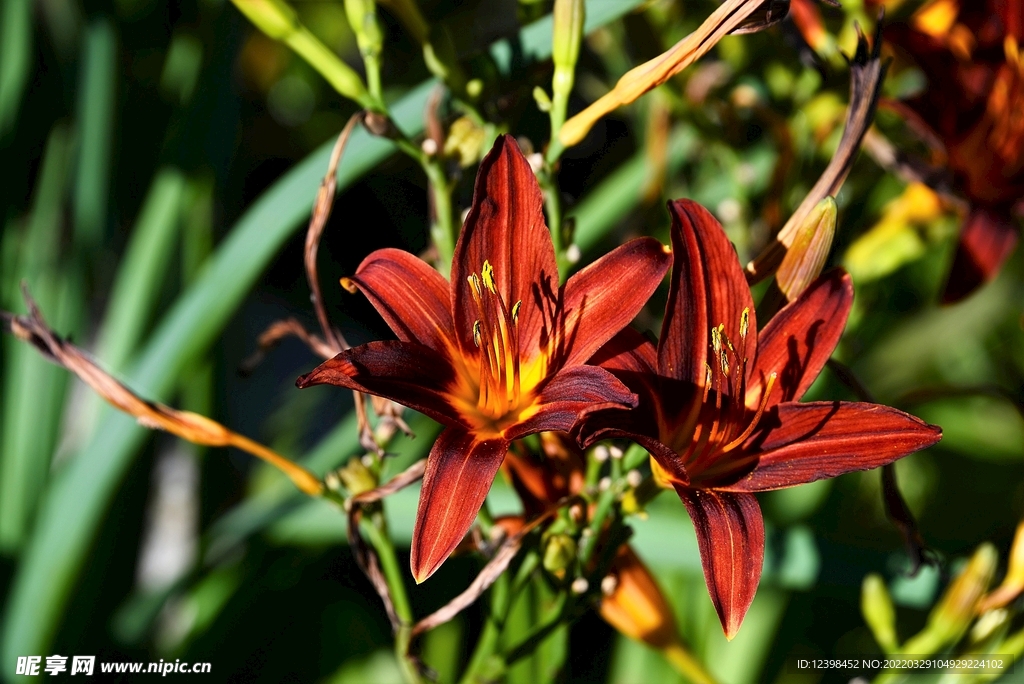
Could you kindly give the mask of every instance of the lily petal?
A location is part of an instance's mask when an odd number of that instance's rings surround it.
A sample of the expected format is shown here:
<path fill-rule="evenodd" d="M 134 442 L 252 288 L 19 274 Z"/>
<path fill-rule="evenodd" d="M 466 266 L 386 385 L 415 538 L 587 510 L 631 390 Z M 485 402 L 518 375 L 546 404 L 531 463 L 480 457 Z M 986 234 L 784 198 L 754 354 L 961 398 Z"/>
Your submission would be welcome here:
<path fill-rule="evenodd" d="M 737 256 L 721 225 L 704 207 L 690 200 L 670 201 L 673 264 L 669 297 L 658 349 L 659 371 L 661 375 L 703 387 L 708 356 L 710 328 L 723 324 L 725 333 L 735 346 L 738 357 L 752 360 L 756 359 L 757 330 L 753 303 L 748 286 Z M 748 311 L 747 335 L 740 335 L 740 320 L 744 310 Z"/>
<path fill-rule="evenodd" d="M 545 385 L 536 399 L 536 413 L 505 431 L 504 436 L 508 441 L 541 431 L 570 432 L 587 412 L 603 409 L 622 409 L 636 407 L 637 397 L 627 387 L 608 371 L 594 366 L 576 366 L 559 372 Z"/>
<path fill-rule="evenodd" d="M 508 449 L 508 441 L 501 439 L 479 440 L 473 435 L 459 428 L 448 428 L 441 433 L 429 454 L 421 491 L 411 547 L 411 571 L 417 583 L 423 582 L 435 572 L 462 540 L 474 521 Z"/>
<path fill-rule="evenodd" d="M 996 276 L 1018 241 L 1018 232 L 1009 217 L 989 209 L 975 207 L 971 211 L 962 229 L 957 250 L 946 287 L 942 297 L 944 303 L 953 303 L 967 296 L 980 286 Z"/>
<path fill-rule="evenodd" d="M 462 350 L 469 355 L 477 354 L 473 339 L 473 323 L 480 318 L 467 280 L 471 274 L 481 274 L 485 260 L 492 266 L 496 289 L 510 311 L 517 301 L 523 301 L 518 320 L 522 356 L 527 359 L 536 347 L 544 320 L 539 301 L 546 296 L 549 302 L 558 293 L 558 275 L 554 251 L 542 211 L 543 197 L 534 173 L 513 138 L 503 134 L 481 163 L 477 176 L 472 204 L 454 252 L 452 268 L 452 309 Z"/>
<path fill-rule="evenodd" d="M 565 304 L 566 366 L 586 362 L 593 354 L 636 316 L 661 282 L 671 263 L 671 257 L 667 248 L 654 238 L 639 238 L 624 244 L 569 278 L 565 287 Z"/>
<path fill-rule="evenodd" d="M 343 351 L 296 381 L 296 385 L 301 389 L 320 384 L 330 384 L 386 398 L 416 410 L 444 424 L 462 426 L 463 422 L 448 396 L 447 389 L 455 384 L 455 374 L 447 358 L 426 346 L 417 343 L 397 341 L 375 341 Z"/>
<path fill-rule="evenodd" d="M 759 334 L 757 360 L 748 369 L 746 404 L 752 411 L 757 409 L 770 374 L 777 373 L 778 381 L 766 406 L 766 410 L 782 402 L 798 401 L 812 384 L 831 355 L 843 332 L 853 300 L 853 286 L 849 275 L 841 269 L 835 269 L 819 278 L 794 301 L 778 312 Z"/>
<path fill-rule="evenodd" d="M 416 342 L 445 353 L 454 341 L 451 337 L 453 326 L 451 312 L 449 285 L 441 275 L 422 260 L 405 251 L 389 248 L 375 251 L 365 258 L 352 277 L 344 280 L 359 288 L 385 320 L 400 340 L 407 342 Z"/>
<path fill-rule="evenodd" d="M 642 374 L 656 374 L 657 364 L 657 352 L 653 344 L 637 331 L 627 327 L 620 331 L 599 350 L 590 360 L 591 364 L 600 366 L 612 371 L 624 371 Z"/>
<path fill-rule="evenodd" d="M 848 472 L 871 469 L 890 463 L 905 455 L 933 445 L 941 439 L 941 429 L 903 412 L 886 406 L 864 403 L 834 402 L 783 403 L 777 407 L 778 425 L 770 431 L 759 446 L 761 451 L 757 467 L 749 474 L 737 482 L 721 489 L 750 492 L 779 489 L 837 476 Z"/>
<path fill-rule="evenodd" d="M 765 541 L 763 518 L 755 497 L 751 494 L 694 489 L 676 484 L 676 492 L 685 505 L 695 528 L 708 591 L 720 619 L 726 637 L 730 640 L 735 636 L 754 597 L 762 571 Z"/>

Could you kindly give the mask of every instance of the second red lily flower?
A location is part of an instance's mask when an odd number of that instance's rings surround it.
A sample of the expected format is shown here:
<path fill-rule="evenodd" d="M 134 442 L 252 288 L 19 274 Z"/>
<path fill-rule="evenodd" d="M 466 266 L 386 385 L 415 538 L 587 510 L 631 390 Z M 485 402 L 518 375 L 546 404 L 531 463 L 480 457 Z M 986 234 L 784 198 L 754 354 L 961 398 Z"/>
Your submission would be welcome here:
<path fill-rule="evenodd" d="M 648 237 L 629 242 L 579 272 L 559 288 L 555 255 L 542 211 L 542 195 L 535 177 L 513 138 L 501 135 L 479 168 L 471 207 L 456 247 L 449 282 L 416 256 L 396 249 L 380 249 L 366 258 L 345 286 L 364 293 L 393 330 L 399 340 L 373 342 L 344 351 L 297 381 L 299 387 L 328 383 L 388 398 L 434 418 L 446 426 L 428 456 L 411 549 L 412 574 L 421 583 L 442 564 L 472 524 L 512 440 L 541 431 L 570 431 L 589 410 L 635 405 L 635 396 L 607 370 L 583 364 L 605 343 L 632 320 L 661 281 L 671 261 L 667 249 Z"/>
<path fill-rule="evenodd" d="M 592 360 L 615 373 L 641 400 L 636 410 L 590 413 L 582 427 L 586 443 L 615 436 L 631 438 L 652 453 L 655 475 L 679 494 L 695 526 L 708 590 L 728 638 L 734 637 L 759 585 L 765 542 L 762 514 L 753 492 L 779 489 L 883 465 L 939 441 L 940 430 L 896 409 L 875 404 L 840 402 L 797 402 L 822 370 L 841 336 L 854 295 L 849 276 L 839 269 L 821 277 L 758 332 L 753 301 L 738 259 L 720 224 L 702 206 L 687 200 L 671 202 L 673 265 L 669 300 L 657 350 L 641 336 L 626 329 Z"/>

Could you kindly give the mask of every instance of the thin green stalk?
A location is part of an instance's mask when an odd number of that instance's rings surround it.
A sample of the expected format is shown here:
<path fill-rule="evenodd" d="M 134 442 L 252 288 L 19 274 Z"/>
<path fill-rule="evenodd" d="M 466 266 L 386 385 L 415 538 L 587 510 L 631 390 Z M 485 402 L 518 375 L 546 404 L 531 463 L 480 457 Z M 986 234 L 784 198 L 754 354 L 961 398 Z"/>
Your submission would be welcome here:
<path fill-rule="evenodd" d="M 481 680 L 482 670 L 497 648 L 498 642 L 511 602 L 511 581 L 507 573 L 502 573 L 492 586 L 490 600 L 490 611 L 482 632 L 468 666 L 461 680 L 462 684 L 476 684 Z"/>
<path fill-rule="evenodd" d="M 385 524 L 382 512 L 377 512 L 368 520 L 364 518 L 360 526 L 364 535 L 375 549 L 389 590 L 396 614 L 400 622 L 395 641 L 395 655 L 404 677 L 409 684 L 418 684 L 422 681 L 416 667 L 408 657 L 413 621 L 413 614 L 394 547 L 384 528 Z"/>
<path fill-rule="evenodd" d="M 444 276 L 448 277 L 455 245 L 456 235 L 456 227 L 453 221 L 453 215 L 451 197 L 451 188 L 440 164 L 435 161 L 425 161 L 423 167 L 429 181 L 434 213 L 434 219 L 431 229 L 431 235 L 437 254 L 437 270 Z"/>

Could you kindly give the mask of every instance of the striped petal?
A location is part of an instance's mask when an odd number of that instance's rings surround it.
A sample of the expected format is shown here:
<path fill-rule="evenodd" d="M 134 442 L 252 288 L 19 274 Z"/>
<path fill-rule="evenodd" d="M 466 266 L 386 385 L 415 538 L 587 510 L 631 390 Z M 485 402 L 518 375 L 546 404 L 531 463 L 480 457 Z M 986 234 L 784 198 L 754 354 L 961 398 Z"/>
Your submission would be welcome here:
<path fill-rule="evenodd" d="M 542 211 L 543 197 L 535 176 L 513 137 L 503 134 L 481 163 L 477 176 L 472 204 L 455 249 L 452 267 L 452 305 L 459 342 L 465 354 L 476 354 L 473 338 L 473 323 L 481 317 L 475 305 L 468 279 L 473 274 L 481 275 L 486 260 L 493 269 L 494 286 L 509 310 L 521 300 L 518 326 L 524 357 L 530 357 L 530 345 L 536 345 L 544 320 L 540 302 L 549 300 L 558 290 L 558 275 L 554 251 Z"/>
<path fill-rule="evenodd" d="M 447 391 L 455 382 L 455 373 L 448 359 L 427 346 L 399 341 L 377 341 L 343 351 L 296 381 L 296 385 L 301 389 L 320 384 L 330 384 L 386 398 L 414 409 L 446 425 L 464 425 Z"/>
<path fill-rule="evenodd" d="M 765 541 L 763 519 L 758 503 L 752 494 L 695 489 L 676 484 L 676 492 L 685 505 L 695 527 L 707 588 L 728 640 L 735 636 L 754 597 L 762 571 Z"/>
<path fill-rule="evenodd" d="M 435 572 L 462 540 L 472 525 L 508 449 L 508 442 L 502 439 L 478 440 L 473 434 L 457 428 L 448 428 L 441 433 L 428 456 L 419 502 L 411 549 L 411 571 L 417 583 L 423 582 Z"/>
<path fill-rule="evenodd" d="M 962 229 L 957 250 L 946 287 L 942 297 L 944 303 L 954 303 L 973 293 L 977 288 L 995 277 L 1015 247 L 1019 237 L 1017 229 L 1009 217 L 992 210 L 977 207 L 972 209 Z"/>
<path fill-rule="evenodd" d="M 565 345 L 563 366 L 584 363 L 603 345 L 633 320 L 661 282 L 671 263 L 671 255 L 664 245 L 652 238 L 639 238 L 622 245 L 571 277 L 566 283 L 564 300 L 565 320 Z"/>
<path fill-rule="evenodd" d="M 875 404 L 838 402 L 787 403 L 777 406 L 777 425 L 764 437 L 755 437 L 755 444 L 748 444 L 745 449 L 760 449 L 758 464 L 750 474 L 724 489 L 749 492 L 779 489 L 837 476 L 848 472 L 871 469 L 890 463 L 908 454 L 935 444 L 941 437 L 941 429 L 896 409 Z"/>
<path fill-rule="evenodd" d="M 748 369 L 746 404 L 749 409 L 756 410 L 760 403 L 763 391 L 772 372 L 777 373 L 777 381 L 766 408 L 780 403 L 799 400 L 815 380 L 829 358 L 842 335 L 853 300 L 853 288 L 850 276 L 840 269 L 835 269 L 819 278 L 794 301 L 777 313 L 759 334 L 757 359 Z"/>
<path fill-rule="evenodd" d="M 726 336 L 732 341 L 740 358 L 754 359 L 756 355 L 756 326 L 753 301 L 739 260 L 721 225 L 704 207 L 690 200 L 677 200 L 670 203 L 673 262 L 669 297 L 658 349 L 659 374 L 699 386 L 704 385 L 711 327 L 723 325 Z M 747 334 L 740 335 L 741 318 L 745 309 L 748 313 Z"/>
<path fill-rule="evenodd" d="M 342 281 L 358 287 L 382 316 L 400 340 L 407 342 L 416 342 L 446 353 L 454 341 L 454 328 L 451 315 L 449 285 L 441 275 L 422 260 L 405 251 L 389 248 L 377 250 L 364 259 L 353 276 Z"/>

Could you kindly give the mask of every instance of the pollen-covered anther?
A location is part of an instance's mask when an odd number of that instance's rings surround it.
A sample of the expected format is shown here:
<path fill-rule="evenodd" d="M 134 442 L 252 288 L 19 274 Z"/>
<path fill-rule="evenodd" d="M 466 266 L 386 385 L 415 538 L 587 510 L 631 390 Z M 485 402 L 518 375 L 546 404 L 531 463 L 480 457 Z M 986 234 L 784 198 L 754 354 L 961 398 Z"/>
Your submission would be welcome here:
<path fill-rule="evenodd" d="M 740 322 L 740 328 L 739 330 L 741 339 L 745 339 L 748 332 L 749 326 L 749 317 L 750 311 L 749 307 L 745 307 L 741 313 Z"/>
<path fill-rule="evenodd" d="M 518 301 L 509 309 L 498 289 L 494 269 L 489 260 L 484 260 L 479 274 L 470 274 L 467 279 L 479 317 L 473 322 L 472 335 L 474 344 L 480 351 L 477 408 L 482 414 L 491 418 L 499 418 L 518 407 L 520 395 L 520 359 L 517 321 L 522 302 Z"/>

